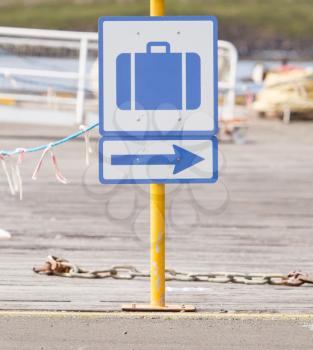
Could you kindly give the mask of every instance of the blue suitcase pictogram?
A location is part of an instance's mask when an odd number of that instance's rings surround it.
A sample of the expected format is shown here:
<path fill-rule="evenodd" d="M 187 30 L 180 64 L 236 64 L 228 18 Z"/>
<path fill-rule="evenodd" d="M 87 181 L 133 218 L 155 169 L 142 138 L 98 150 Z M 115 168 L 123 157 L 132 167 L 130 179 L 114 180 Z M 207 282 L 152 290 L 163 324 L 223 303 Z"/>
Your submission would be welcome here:
<path fill-rule="evenodd" d="M 148 42 L 146 53 L 136 53 L 133 55 L 134 61 L 134 70 L 132 73 L 132 55 L 129 53 L 123 53 L 118 56 L 116 60 L 116 103 L 118 108 L 122 110 L 129 110 L 133 109 L 138 110 L 194 110 L 199 108 L 201 104 L 201 61 L 200 56 L 196 53 L 179 53 L 171 52 L 169 42 Z M 152 52 L 152 48 L 157 46 L 165 47 L 165 53 L 156 52 Z M 185 66 L 183 66 L 183 56 L 185 59 Z M 183 93 L 183 85 L 185 88 L 185 93 Z M 134 91 L 131 90 L 134 85 Z"/>

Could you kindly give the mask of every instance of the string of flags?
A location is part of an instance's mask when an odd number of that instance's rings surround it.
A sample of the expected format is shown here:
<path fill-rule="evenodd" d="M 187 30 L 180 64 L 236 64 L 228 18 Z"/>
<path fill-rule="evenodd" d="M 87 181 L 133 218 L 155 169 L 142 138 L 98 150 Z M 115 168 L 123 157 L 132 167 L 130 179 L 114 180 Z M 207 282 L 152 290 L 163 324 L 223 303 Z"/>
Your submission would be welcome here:
<path fill-rule="evenodd" d="M 18 195 L 21 201 L 23 198 L 23 183 L 20 169 L 27 153 L 39 152 L 43 151 L 33 173 L 32 178 L 33 180 L 37 180 L 41 167 L 48 153 L 50 155 L 51 163 L 55 173 L 56 179 L 63 184 L 70 183 L 63 175 L 58 165 L 56 156 L 53 150 L 53 148 L 60 145 L 77 138 L 83 135 L 85 143 L 85 158 L 86 166 L 89 166 L 90 162 L 90 157 L 92 150 L 90 143 L 90 131 L 98 126 L 98 122 L 88 126 L 82 125 L 79 127 L 79 131 L 64 138 L 51 143 L 31 148 L 17 148 L 14 150 L 0 150 L 0 160 L 3 172 L 6 178 L 10 192 L 13 196 Z M 16 157 L 15 163 L 14 161 L 14 157 Z"/>

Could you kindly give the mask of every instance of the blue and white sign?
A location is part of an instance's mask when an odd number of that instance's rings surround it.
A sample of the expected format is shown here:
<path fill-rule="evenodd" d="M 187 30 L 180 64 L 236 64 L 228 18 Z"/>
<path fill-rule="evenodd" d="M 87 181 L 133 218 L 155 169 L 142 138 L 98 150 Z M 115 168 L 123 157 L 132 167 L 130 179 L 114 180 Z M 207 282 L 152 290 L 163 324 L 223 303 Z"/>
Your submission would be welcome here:
<path fill-rule="evenodd" d="M 109 140 L 103 139 L 100 143 L 100 181 L 104 184 L 117 184 L 174 183 L 214 183 L 217 179 L 217 141 L 215 137 L 211 139 L 203 140 L 184 140 L 180 139 L 164 140 L 139 140 L 141 141 L 127 140 L 122 141 L 114 139 Z"/>
<path fill-rule="evenodd" d="M 216 134 L 217 130 L 217 25 L 215 17 L 102 17 L 99 21 L 99 97 L 100 131 L 103 136 L 143 138 L 156 137 L 182 137 L 189 136 L 205 138 Z"/>
<path fill-rule="evenodd" d="M 100 167 L 100 181 L 104 184 L 177 183 L 211 183 L 217 180 L 218 173 L 217 140 L 215 136 L 217 132 L 218 95 L 217 82 L 217 23 L 214 17 L 104 17 L 99 19 L 99 121 L 102 138 L 99 145 Z"/>

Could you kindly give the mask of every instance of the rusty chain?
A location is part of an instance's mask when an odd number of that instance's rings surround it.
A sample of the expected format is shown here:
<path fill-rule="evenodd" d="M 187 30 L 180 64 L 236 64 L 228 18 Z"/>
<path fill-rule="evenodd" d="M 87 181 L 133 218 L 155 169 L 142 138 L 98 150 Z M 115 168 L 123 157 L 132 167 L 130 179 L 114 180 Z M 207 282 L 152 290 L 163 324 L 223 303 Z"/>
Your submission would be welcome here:
<path fill-rule="evenodd" d="M 313 284 L 313 276 L 297 271 L 292 272 L 288 274 L 272 273 L 247 273 L 225 272 L 197 273 L 192 273 L 178 272 L 167 268 L 166 273 L 166 281 L 184 281 L 199 282 L 222 283 L 230 283 L 252 285 L 265 285 L 300 286 L 304 284 Z M 83 278 L 87 279 L 106 278 L 110 278 L 124 280 L 131 280 L 135 278 L 149 278 L 151 274 L 142 272 L 133 266 L 129 265 L 113 266 L 112 268 L 100 270 L 89 270 L 78 266 L 64 259 L 61 259 L 54 256 L 49 256 L 48 259 L 42 267 L 34 267 L 32 271 L 42 274 L 71 278 Z"/>

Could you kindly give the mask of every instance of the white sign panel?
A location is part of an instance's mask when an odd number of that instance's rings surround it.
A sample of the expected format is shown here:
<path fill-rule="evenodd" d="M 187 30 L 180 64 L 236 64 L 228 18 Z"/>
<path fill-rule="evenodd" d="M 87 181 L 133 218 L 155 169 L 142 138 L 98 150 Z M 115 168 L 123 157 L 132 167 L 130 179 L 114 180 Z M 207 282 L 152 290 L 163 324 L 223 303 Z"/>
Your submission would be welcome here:
<path fill-rule="evenodd" d="M 122 138 L 129 135 L 140 138 L 178 136 L 191 136 L 195 137 L 215 135 L 217 130 L 217 24 L 215 18 L 211 17 L 104 17 L 99 20 L 99 77 L 100 131 L 103 136 L 112 136 Z"/>
<path fill-rule="evenodd" d="M 107 140 L 103 139 L 100 143 L 100 181 L 105 184 L 124 183 L 124 184 L 137 183 L 211 183 L 217 181 L 217 141 L 214 137 L 209 140 L 184 140 L 180 139 L 166 140 L 123 140 Z"/>

